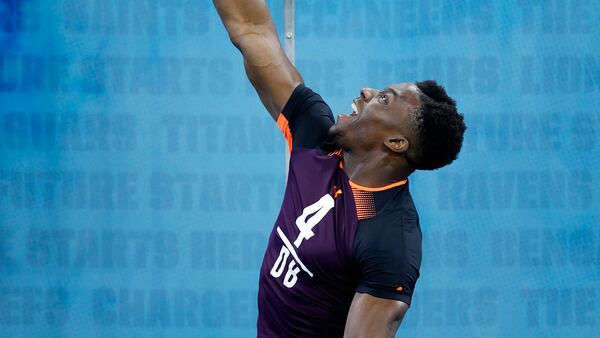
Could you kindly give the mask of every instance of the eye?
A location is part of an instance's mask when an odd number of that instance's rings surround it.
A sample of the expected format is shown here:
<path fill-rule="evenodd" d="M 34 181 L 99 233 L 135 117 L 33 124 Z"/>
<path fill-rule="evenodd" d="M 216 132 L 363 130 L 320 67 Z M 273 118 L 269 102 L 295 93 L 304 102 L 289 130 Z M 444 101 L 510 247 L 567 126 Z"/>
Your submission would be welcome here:
<path fill-rule="evenodd" d="M 388 104 L 388 98 L 386 94 L 385 93 L 381 93 L 378 95 L 378 99 L 379 103 L 386 105 Z"/>

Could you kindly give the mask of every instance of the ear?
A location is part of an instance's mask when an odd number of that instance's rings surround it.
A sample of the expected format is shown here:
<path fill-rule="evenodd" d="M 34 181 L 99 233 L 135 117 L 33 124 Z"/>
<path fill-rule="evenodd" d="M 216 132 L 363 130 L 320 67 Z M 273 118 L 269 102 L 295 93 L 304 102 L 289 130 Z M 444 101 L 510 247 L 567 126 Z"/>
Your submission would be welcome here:
<path fill-rule="evenodd" d="M 392 151 L 398 153 L 403 153 L 407 151 L 408 151 L 410 145 L 408 140 L 404 137 L 400 135 L 396 135 L 387 139 L 384 143 L 386 147 Z"/>

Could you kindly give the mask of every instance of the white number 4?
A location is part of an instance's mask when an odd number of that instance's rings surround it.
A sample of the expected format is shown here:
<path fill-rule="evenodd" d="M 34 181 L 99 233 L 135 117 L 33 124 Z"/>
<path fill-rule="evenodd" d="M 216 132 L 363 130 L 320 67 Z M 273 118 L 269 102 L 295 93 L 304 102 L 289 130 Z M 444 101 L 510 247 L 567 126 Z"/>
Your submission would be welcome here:
<path fill-rule="evenodd" d="M 304 208 L 302 214 L 297 218 L 295 223 L 300 232 L 294 243 L 294 247 L 299 247 L 304 239 L 309 239 L 315 235 L 312 230 L 325 216 L 334 206 L 334 200 L 331 195 L 327 194 L 311 205 Z M 298 264 L 312 277 L 312 273 L 304 265 L 299 259 L 297 254 L 289 241 L 278 226 L 277 230 L 284 243 L 280 251 L 279 255 L 270 272 L 273 277 L 277 278 L 281 276 L 287 265 L 287 271 L 283 282 L 286 287 L 290 288 L 294 286 L 297 280 L 297 276 L 301 269 L 297 267 L 295 259 L 298 260 Z M 287 263 L 289 255 L 295 256 Z"/>
<path fill-rule="evenodd" d="M 296 220 L 296 226 L 299 228 L 300 232 L 297 238 L 294 242 L 294 246 L 299 247 L 304 239 L 309 239 L 316 234 L 311 229 L 322 220 L 329 210 L 331 210 L 334 206 L 334 200 L 331 195 L 326 194 L 320 199 L 311 205 L 304 208 L 302 213 Z M 308 217 L 312 215 L 309 219 Z"/>

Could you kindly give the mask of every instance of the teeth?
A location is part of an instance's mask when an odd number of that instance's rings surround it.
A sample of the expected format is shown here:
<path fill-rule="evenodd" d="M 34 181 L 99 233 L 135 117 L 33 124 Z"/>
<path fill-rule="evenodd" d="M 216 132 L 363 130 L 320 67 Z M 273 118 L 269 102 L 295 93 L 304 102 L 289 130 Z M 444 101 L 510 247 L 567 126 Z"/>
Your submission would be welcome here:
<path fill-rule="evenodd" d="M 353 112 L 357 113 L 357 105 L 356 107 L 355 103 L 353 103 L 351 104 L 352 110 Z"/>

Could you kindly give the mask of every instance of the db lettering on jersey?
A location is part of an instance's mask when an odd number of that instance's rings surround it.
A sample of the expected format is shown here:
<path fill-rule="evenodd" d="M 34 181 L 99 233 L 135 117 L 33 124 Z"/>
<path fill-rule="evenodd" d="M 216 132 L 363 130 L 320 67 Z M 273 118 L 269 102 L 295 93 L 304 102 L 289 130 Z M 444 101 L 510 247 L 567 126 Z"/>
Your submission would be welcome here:
<path fill-rule="evenodd" d="M 315 235 L 313 229 L 327 214 L 334 206 L 334 199 L 330 194 L 326 194 L 314 203 L 304 208 L 302 214 L 296 218 L 295 223 L 300 232 L 293 243 L 293 245 L 278 225 L 277 232 L 283 243 L 279 255 L 274 264 L 270 272 L 271 276 L 278 278 L 282 276 L 285 269 L 286 271 L 283 280 L 283 284 L 288 288 L 292 288 L 296 283 L 298 279 L 298 274 L 302 271 L 306 272 L 311 278 L 314 274 L 307 268 L 299 258 L 295 249 L 300 247 L 304 240 L 309 240 Z"/>

